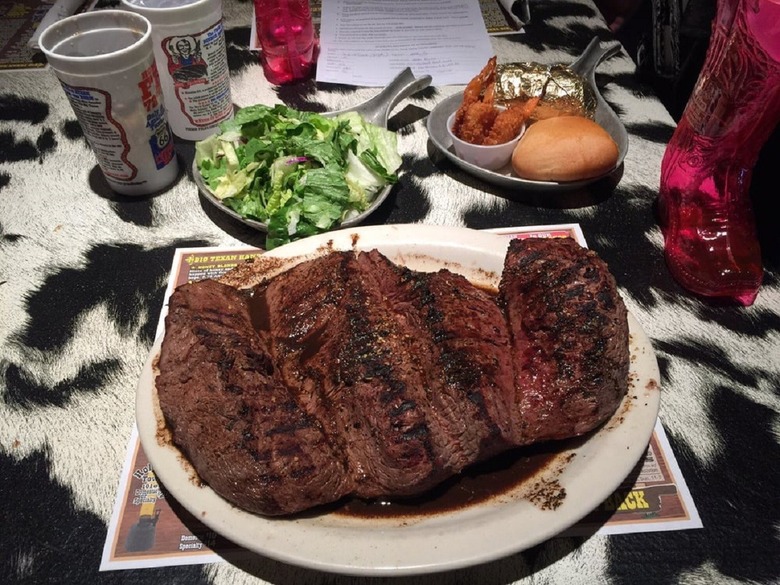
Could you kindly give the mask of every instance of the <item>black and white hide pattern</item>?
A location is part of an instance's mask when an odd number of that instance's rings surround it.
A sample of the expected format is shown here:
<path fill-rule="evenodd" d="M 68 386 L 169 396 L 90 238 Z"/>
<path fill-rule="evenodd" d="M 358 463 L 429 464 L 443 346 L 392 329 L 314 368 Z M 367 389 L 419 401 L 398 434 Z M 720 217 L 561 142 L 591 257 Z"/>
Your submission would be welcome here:
<path fill-rule="evenodd" d="M 157 197 L 123 198 L 110 192 L 52 71 L 0 72 L 0 576 L 1 583 L 353 584 L 363 580 L 304 570 L 259 557 L 237 563 L 97 573 L 134 415 L 134 392 L 142 365 L 152 344 L 174 249 L 184 246 L 263 244 L 262 236 L 221 214 L 200 198 L 189 176 L 194 147 L 189 143 L 176 144 L 183 172 L 174 186 Z M 392 580 L 398 584 L 493 583 L 776 583 L 780 579 L 778 410 L 780 405 L 780 293 L 776 241 L 764 231 L 767 276 L 755 306 L 744 308 L 708 303 L 688 295 L 672 281 L 664 265 L 662 237 L 654 216 L 661 157 L 675 124 L 660 102 L 636 80 L 633 61 L 623 52 L 598 67 L 597 83 L 630 132 L 630 147 L 618 186 L 599 195 L 599 204 L 577 205 L 551 194 L 533 199 L 486 185 L 459 170 L 436 152 L 425 130 L 426 115 L 441 100 L 461 87 L 428 88 L 398 106 L 391 120 L 404 159 L 403 176 L 389 198 L 367 223 L 429 223 L 479 228 L 579 222 L 590 245 L 610 264 L 627 304 L 652 339 L 662 371 L 662 420 L 702 518 L 704 529 L 608 537 L 556 538 L 507 559 L 450 573 Z M 269 87 L 247 46 L 251 3 L 226 0 L 225 15 L 235 105 L 282 102 L 299 109 L 324 111 L 351 106 L 376 94 L 376 89 L 331 85 L 317 89 L 313 81 L 292 87 Z M 594 35 L 613 40 L 591 1 L 531 2 L 533 20 L 524 34 L 493 38 L 499 61 L 573 62 Z"/>

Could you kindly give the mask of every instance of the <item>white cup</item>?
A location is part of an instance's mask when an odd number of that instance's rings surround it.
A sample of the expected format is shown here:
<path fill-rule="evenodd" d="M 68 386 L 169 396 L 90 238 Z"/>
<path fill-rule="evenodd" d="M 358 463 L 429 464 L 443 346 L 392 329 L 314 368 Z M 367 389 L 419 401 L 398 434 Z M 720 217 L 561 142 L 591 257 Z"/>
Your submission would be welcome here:
<path fill-rule="evenodd" d="M 462 160 L 487 170 L 496 171 L 508 167 L 514 151 L 525 131 L 527 125 L 523 125 L 518 135 L 508 142 L 495 145 L 478 145 L 467 142 L 456 136 L 452 130 L 457 111 L 451 114 L 447 120 L 447 130 L 451 138 L 456 155 Z"/>
<path fill-rule="evenodd" d="M 217 132 L 219 123 L 233 117 L 233 108 L 222 17 L 222 0 L 122 0 L 122 4 L 126 9 L 145 16 L 152 24 L 152 34 L 155 53 L 172 130 L 176 136 L 188 140 L 201 140 Z"/>
<path fill-rule="evenodd" d="M 39 37 L 39 45 L 61 83 L 109 186 L 118 193 L 129 195 L 144 195 L 159 191 L 170 185 L 178 177 L 179 168 L 172 135 L 168 123 L 152 48 L 150 23 L 144 17 L 119 10 L 101 10 L 68 17 L 48 27 Z"/>

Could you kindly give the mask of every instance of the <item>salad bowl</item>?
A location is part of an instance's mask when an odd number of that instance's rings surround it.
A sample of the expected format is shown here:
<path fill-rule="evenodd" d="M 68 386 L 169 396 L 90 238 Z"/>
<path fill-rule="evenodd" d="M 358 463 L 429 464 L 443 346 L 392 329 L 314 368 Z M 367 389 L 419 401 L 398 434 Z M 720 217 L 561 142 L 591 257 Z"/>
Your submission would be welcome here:
<path fill-rule="evenodd" d="M 387 130 L 388 120 L 392 111 L 399 102 L 431 84 L 431 76 L 415 77 L 410 68 L 406 68 L 375 96 L 350 108 L 320 114 L 326 118 L 332 118 L 353 112 L 359 114 L 366 122 Z M 204 199 L 223 213 L 246 225 L 263 232 L 268 232 L 268 224 L 259 220 L 246 217 L 224 204 L 221 200 L 210 188 L 203 176 L 196 156 L 192 164 L 192 177 Z M 392 190 L 392 184 L 388 184 L 376 192 L 368 207 L 360 212 L 349 213 L 336 225 L 330 229 L 346 228 L 358 225 L 382 205 Z"/>
<path fill-rule="evenodd" d="M 217 197 L 214 194 L 205 182 L 201 175 L 196 161 L 193 161 L 192 168 L 192 176 L 200 192 L 206 200 L 217 208 L 218 210 L 244 224 L 263 232 L 268 232 L 268 227 L 267 223 L 249 218 L 243 216 L 226 205 Z M 388 185 L 379 191 L 367 209 L 359 213 L 347 217 L 337 226 L 334 229 L 353 227 L 360 224 L 378 208 L 379 208 L 389 195 L 392 189 L 392 185 Z"/>

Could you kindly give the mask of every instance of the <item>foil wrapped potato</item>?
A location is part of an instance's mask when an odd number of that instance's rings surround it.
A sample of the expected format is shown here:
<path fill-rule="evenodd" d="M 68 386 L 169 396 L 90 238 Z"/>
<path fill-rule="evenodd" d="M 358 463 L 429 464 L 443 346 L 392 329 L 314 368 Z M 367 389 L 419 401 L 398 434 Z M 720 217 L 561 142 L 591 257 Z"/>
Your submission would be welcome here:
<path fill-rule="evenodd" d="M 531 113 L 531 121 L 558 116 L 578 116 L 594 119 L 597 103 L 595 92 L 583 77 L 574 72 L 567 66 L 558 64 L 550 66 L 532 62 L 518 62 L 496 65 L 494 98 L 496 103 L 505 106 L 520 103 L 525 103 L 535 98 L 539 98 L 539 102 Z"/>

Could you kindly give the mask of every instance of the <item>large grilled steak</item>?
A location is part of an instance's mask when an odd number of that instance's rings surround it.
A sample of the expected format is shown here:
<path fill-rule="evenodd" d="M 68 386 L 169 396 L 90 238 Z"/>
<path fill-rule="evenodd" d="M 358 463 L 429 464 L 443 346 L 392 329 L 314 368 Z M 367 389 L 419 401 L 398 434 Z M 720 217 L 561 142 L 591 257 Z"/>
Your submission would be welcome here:
<path fill-rule="evenodd" d="M 580 435 L 599 425 L 613 413 L 627 389 L 629 355 L 626 310 L 604 261 L 571 239 L 511 240 L 497 296 L 448 271 L 420 273 L 395 265 L 378 252 L 335 252 L 300 264 L 248 291 L 210 280 L 183 285 L 171 295 L 156 384 L 160 405 L 177 445 L 184 451 L 202 480 L 228 501 L 249 511 L 267 515 L 289 514 L 351 496 L 367 498 L 418 495 L 469 465 L 515 446 Z"/>

